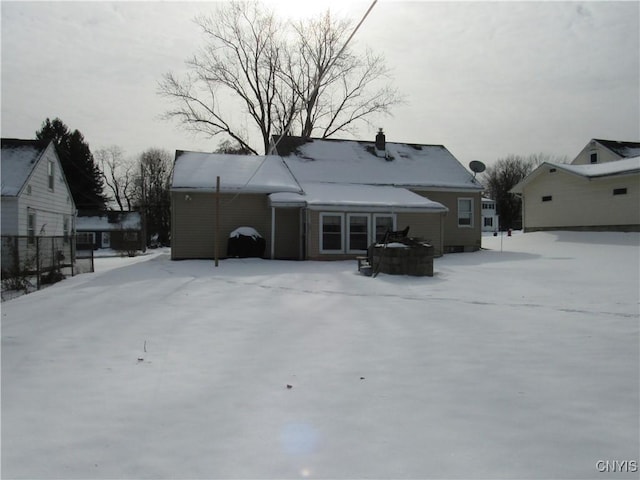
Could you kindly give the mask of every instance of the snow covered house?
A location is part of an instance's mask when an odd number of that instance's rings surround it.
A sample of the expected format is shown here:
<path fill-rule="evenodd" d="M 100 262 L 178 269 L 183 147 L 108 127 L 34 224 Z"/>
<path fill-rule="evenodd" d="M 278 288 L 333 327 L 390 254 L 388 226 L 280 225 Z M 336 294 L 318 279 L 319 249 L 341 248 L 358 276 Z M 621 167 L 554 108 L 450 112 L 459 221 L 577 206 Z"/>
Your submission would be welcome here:
<path fill-rule="evenodd" d="M 387 142 L 384 134 L 381 130 L 373 141 L 364 141 L 329 139 L 305 139 L 298 137 L 273 138 L 271 150 L 282 156 L 286 164 L 306 192 L 301 198 L 323 213 L 323 204 L 345 202 L 349 195 L 359 191 L 366 192 L 367 200 L 388 214 L 389 226 L 400 229 L 410 226 L 410 236 L 423 238 L 435 245 L 437 254 L 459 251 L 474 251 L 480 249 L 481 235 L 481 193 L 483 188 L 472 175 L 444 146 Z M 340 223 L 340 230 L 347 240 L 350 236 L 351 227 L 358 219 L 354 219 L 345 211 Z M 375 217 L 360 219 L 364 229 L 370 232 L 368 241 L 372 241 L 379 230 Z M 385 195 L 404 196 L 393 201 L 385 199 Z M 311 221 L 321 226 L 324 214 Z M 367 204 L 363 204 L 357 208 L 366 213 Z M 342 249 L 347 253 L 351 250 L 346 242 Z M 317 198 L 320 188 L 325 198 Z M 338 222 L 337 215 L 332 221 Z M 280 195 L 275 200 L 280 201 Z"/>
<path fill-rule="evenodd" d="M 633 157 L 640 156 L 640 142 L 617 141 L 598 139 L 591 139 L 588 143 L 570 164 L 579 165 L 605 163 Z"/>
<path fill-rule="evenodd" d="M 522 196 L 523 222 L 524 231 L 553 230 L 583 230 L 640 231 L 640 143 L 592 140 L 571 164 L 544 162 L 514 187 L 511 191 Z M 627 159 L 625 155 L 637 155 Z"/>
<path fill-rule="evenodd" d="M 59 237 L 68 248 L 74 227 L 76 208 L 64 174 L 53 142 L 35 140 L 7 139 L 2 138 L 1 143 L 1 226 L 2 236 L 23 237 L 27 239 L 27 244 L 35 249 L 36 237 Z M 5 261 L 6 256 L 3 248 L 3 269 L 6 268 Z M 68 250 L 60 244 L 60 249 Z"/>
<path fill-rule="evenodd" d="M 108 248 L 121 251 L 146 251 L 146 238 L 141 213 L 136 211 L 120 211 L 94 212 L 80 211 L 76 221 L 76 242 L 79 249 L 97 249 Z"/>
<path fill-rule="evenodd" d="M 498 231 L 499 227 L 499 217 L 496 212 L 496 204 L 495 200 L 483 197 L 481 201 L 482 203 L 481 211 L 482 221 L 482 228 L 481 226 L 483 232 L 494 232 Z"/>
<path fill-rule="evenodd" d="M 410 226 L 409 236 L 422 238 L 433 245 L 437 255 L 454 250 L 474 250 L 480 247 L 480 186 L 469 172 L 442 146 L 390 144 L 378 152 L 373 142 L 310 139 L 306 141 L 286 136 L 272 149 L 275 154 L 264 156 L 244 156 L 177 151 L 171 189 L 172 207 L 172 258 L 212 258 L 214 253 L 216 222 L 219 227 L 218 255 L 224 257 L 229 234 L 238 227 L 252 227 L 266 239 L 265 256 L 269 258 L 326 260 L 351 258 L 365 253 L 368 245 L 381 238 L 387 230 L 398 230 Z M 216 220 L 216 179 L 220 176 L 219 216 Z"/>
<path fill-rule="evenodd" d="M 225 258 L 229 235 L 239 227 L 251 227 L 266 240 L 266 255 L 275 258 L 300 258 L 298 215 L 275 212 L 271 206 L 269 196 L 276 192 L 301 192 L 301 188 L 278 156 L 254 156 L 177 151 L 173 170 L 171 192 L 171 259 L 215 258 L 216 230 L 218 231 L 218 254 L 220 258 Z M 219 195 L 217 196 L 217 177 L 220 177 Z"/>

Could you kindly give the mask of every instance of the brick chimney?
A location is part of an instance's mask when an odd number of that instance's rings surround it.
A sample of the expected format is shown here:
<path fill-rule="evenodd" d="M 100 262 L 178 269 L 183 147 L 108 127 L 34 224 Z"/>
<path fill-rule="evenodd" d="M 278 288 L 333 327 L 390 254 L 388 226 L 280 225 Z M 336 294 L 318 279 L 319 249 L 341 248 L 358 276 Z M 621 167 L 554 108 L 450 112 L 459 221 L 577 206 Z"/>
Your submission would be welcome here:
<path fill-rule="evenodd" d="M 375 152 L 376 156 L 390 160 L 387 156 L 386 147 L 386 140 L 385 135 L 382 128 L 380 128 L 376 136 L 375 141 Z"/>
<path fill-rule="evenodd" d="M 384 133 L 382 128 L 380 128 L 376 136 L 375 141 L 375 145 L 377 150 L 385 151 L 386 149 L 386 141 Z"/>

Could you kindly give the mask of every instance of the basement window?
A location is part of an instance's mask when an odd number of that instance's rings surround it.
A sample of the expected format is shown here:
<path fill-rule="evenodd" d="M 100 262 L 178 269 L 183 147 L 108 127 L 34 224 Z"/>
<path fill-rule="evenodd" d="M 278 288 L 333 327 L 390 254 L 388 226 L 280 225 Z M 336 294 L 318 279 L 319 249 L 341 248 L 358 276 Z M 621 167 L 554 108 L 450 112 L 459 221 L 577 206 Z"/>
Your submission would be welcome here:
<path fill-rule="evenodd" d="M 542 198 L 542 202 L 548 202 L 552 201 L 552 196 L 550 195 L 546 196 L 543 196 Z"/>
<path fill-rule="evenodd" d="M 627 188 L 617 188 L 613 190 L 613 195 L 626 195 L 627 193 Z"/>

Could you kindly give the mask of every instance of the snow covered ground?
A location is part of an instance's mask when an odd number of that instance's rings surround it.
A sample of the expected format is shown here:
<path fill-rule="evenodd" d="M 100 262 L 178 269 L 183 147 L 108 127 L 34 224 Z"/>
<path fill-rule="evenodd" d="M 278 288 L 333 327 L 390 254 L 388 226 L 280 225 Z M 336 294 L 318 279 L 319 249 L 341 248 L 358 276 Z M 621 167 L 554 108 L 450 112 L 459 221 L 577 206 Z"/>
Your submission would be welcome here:
<path fill-rule="evenodd" d="M 135 258 L 97 258 L 96 273 L 78 275 L 46 289 L 2 303 L 2 478 L 637 478 L 639 443 L 639 234 L 554 232 L 483 238 L 485 250 L 435 259 L 435 277 L 359 276 L 354 262 L 294 262 L 232 259 L 215 268 L 212 261 L 170 261 L 166 248 Z M 623 466 L 623 472 L 602 473 L 606 466 Z"/>

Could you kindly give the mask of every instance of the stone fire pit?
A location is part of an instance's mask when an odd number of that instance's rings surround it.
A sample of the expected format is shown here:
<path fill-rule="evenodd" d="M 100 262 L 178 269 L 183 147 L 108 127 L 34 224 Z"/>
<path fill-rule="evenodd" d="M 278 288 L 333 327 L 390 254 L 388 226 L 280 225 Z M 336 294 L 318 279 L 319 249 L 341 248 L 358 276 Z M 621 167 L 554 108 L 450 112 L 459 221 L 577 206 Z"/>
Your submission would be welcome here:
<path fill-rule="evenodd" d="M 394 275 L 433 276 L 433 269 L 434 249 L 433 245 L 417 240 L 409 238 L 405 238 L 400 240 L 385 244 L 374 244 L 369 247 L 368 252 L 368 256 L 374 274 L 383 273 Z"/>

